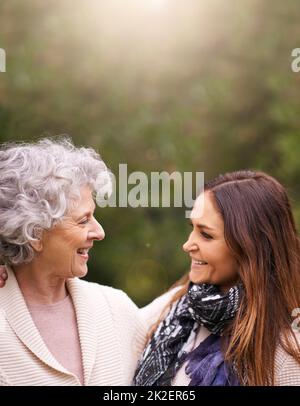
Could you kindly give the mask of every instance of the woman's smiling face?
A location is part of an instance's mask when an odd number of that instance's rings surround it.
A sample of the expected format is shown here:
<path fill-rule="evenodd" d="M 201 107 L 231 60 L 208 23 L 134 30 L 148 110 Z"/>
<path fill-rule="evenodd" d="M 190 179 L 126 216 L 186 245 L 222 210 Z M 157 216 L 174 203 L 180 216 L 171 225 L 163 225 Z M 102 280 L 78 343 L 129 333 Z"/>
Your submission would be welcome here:
<path fill-rule="evenodd" d="M 191 259 L 191 266 L 189 274 L 189 279 L 194 283 L 199 284 L 206 283 L 219 286 L 223 292 L 227 292 L 238 280 L 238 267 L 236 261 L 228 247 L 224 237 L 224 222 L 221 215 L 217 210 L 212 196 L 210 192 L 205 192 L 196 199 L 190 218 L 193 229 L 187 241 L 183 246 L 184 251 L 190 255 Z"/>
<path fill-rule="evenodd" d="M 81 191 L 80 199 L 75 208 L 71 210 L 63 221 L 52 228 L 51 230 L 44 232 L 42 239 L 42 248 L 37 255 L 40 263 L 57 276 L 66 278 L 75 277 L 81 277 L 85 276 L 88 270 L 87 265 L 89 248 L 92 248 L 94 240 L 102 240 L 105 235 L 103 229 L 94 217 L 95 204 L 92 195 L 91 190 L 87 187 L 83 187 Z"/>

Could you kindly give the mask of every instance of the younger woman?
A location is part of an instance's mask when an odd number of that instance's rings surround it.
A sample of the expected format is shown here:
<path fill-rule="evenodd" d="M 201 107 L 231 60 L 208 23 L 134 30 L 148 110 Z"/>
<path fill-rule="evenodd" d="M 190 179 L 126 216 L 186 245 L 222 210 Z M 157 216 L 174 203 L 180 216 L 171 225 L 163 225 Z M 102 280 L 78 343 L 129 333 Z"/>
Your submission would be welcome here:
<path fill-rule="evenodd" d="M 203 192 L 196 201 L 191 216 L 192 231 L 183 249 L 190 256 L 191 264 L 189 274 L 178 283 L 179 287 L 158 299 L 141 311 L 148 322 L 153 320 L 167 300 L 169 301 L 161 316 L 150 333 L 150 338 L 144 351 L 134 378 L 134 385 L 300 385 L 300 335 L 292 315 L 293 310 L 300 307 L 300 275 L 299 242 L 287 194 L 282 185 L 273 178 L 261 172 L 241 171 L 222 175 L 206 185 Z"/>

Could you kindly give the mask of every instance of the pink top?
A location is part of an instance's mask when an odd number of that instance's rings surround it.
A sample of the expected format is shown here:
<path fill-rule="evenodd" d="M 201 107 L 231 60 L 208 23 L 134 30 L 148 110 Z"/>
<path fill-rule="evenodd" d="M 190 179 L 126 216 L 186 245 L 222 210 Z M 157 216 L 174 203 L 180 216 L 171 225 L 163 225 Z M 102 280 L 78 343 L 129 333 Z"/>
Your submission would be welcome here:
<path fill-rule="evenodd" d="M 64 299 L 54 304 L 48 305 L 40 305 L 27 303 L 28 308 L 32 318 L 44 341 L 49 350 L 59 363 L 67 370 L 77 376 L 78 379 L 82 385 L 84 384 L 81 350 L 75 311 L 70 294 Z"/>

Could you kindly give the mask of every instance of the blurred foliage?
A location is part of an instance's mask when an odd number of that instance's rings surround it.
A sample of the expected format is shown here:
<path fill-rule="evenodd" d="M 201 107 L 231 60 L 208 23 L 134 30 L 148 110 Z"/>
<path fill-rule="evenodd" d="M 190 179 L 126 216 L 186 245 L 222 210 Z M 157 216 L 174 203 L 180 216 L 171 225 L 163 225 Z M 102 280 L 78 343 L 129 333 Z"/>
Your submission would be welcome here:
<path fill-rule="evenodd" d="M 300 46 L 300 9 L 297 0 L 261 0 L 98 0 L 0 0 L 0 47 L 7 51 L 7 72 L 0 75 L 0 142 L 19 140 L 33 140 L 45 135 L 69 134 L 77 145 L 91 146 L 98 150 L 113 172 L 118 173 L 118 163 L 128 163 L 128 171 L 204 171 L 207 179 L 224 172 L 245 168 L 261 169 L 275 176 L 287 186 L 293 201 L 296 219 L 300 225 L 300 105 L 299 101 L 300 75 L 291 71 L 291 50 Z M 123 289 L 139 304 L 145 304 L 175 281 L 189 266 L 181 247 L 189 231 L 183 208 L 106 208 L 96 210 L 106 232 L 106 239 L 95 246 L 89 269 L 88 279 Z"/>

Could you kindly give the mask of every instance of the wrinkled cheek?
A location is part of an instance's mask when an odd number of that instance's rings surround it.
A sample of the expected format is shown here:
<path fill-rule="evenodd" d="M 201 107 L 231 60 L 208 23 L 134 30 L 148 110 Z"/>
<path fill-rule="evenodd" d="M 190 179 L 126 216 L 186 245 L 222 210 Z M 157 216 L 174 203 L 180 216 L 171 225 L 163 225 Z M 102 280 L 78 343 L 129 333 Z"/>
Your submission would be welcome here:
<path fill-rule="evenodd" d="M 76 254 L 74 254 L 70 259 L 70 265 L 72 269 L 76 266 L 76 263 L 78 263 L 78 259 Z"/>
<path fill-rule="evenodd" d="M 71 274 L 73 270 L 75 265 L 75 257 L 73 254 L 69 253 L 66 252 L 65 255 L 62 256 L 61 261 L 61 262 L 63 265 L 65 272 L 69 274 L 70 272 Z"/>

